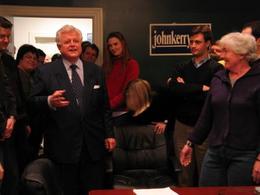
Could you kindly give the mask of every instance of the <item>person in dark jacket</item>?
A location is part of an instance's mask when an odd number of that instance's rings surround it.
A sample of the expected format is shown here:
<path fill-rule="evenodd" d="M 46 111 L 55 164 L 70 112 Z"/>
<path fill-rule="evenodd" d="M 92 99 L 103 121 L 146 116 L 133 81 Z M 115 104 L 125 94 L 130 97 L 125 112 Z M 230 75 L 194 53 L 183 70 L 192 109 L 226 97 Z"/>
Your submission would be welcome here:
<path fill-rule="evenodd" d="M 260 183 L 260 89 L 260 60 L 257 61 L 256 44 L 254 37 L 250 35 L 234 32 L 223 36 L 220 40 L 220 44 L 222 48 L 222 54 L 225 61 L 225 70 L 220 71 L 213 77 L 208 95 L 201 114 L 197 122 L 194 130 L 188 138 L 187 144 L 183 148 L 180 155 L 181 164 L 185 166 L 189 165 L 192 160 L 193 144 L 202 144 L 204 140 L 208 137 L 209 147 L 203 161 L 200 179 L 200 186 L 231 186 L 254 185 Z"/>
<path fill-rule="evenodd" d="M 213 36 L 210 27 L 203 25 L 201 26 L 195 26 L 190 33 L 190 44 L 189 44 L 193 57 L 189 62 L 183 65 L 177 66 L 168 80 L 169 89 L 173 93 L 175 104 L 173 109 L 176 117 L 174 131 L 174 138 L 175 153 L 179 154 L 183 146 L 186 142 L 189 133 L 192 132 L 203 106 L 209 87 L 212 78 L 215 72 L 216 72 L 224 67 L 211 58 L 210 59 L 209 50 L 213 40 Z M 194 154 L 194 161 L 188 166 L 183 168 L 181 172 L 179 172 L 178 181 L 179 186 L 198 186 L 198 177 L 200 173 L 202 161 L 207 148 L 207 142 L 199 146 L 196 146 Z"/>
<path fill-rule="evenodd" d="M 2 182 L 5 176 L 4 173 L 6 163 L 6 159 L 4 159 L 5 153 L 8 143 L 8 139 L 11 137 L 15 122 L 16 110 L 16 104 L 15 97 L 10 86 L 8 79 L 4 71 L 3 66 L 1 59 L 1 52 L 0 55 L 0 95 L 1 93 L 0 100 L 0 193 L 1 195 L 2 187 Z"/>
<path fill-rule="evenodd" d="M 44 133 L 44 153 L 47 158 L 51 159 L 57 168 L 58 176 L 63 189 L 64 195 L 75 195 L 84 194 L 93 189 L 100 189 L 104 188 L 105 177 L 105 157 L 107 153 L 112 151 L 116 144 L 113 132 L 113 123 L 107 93 L 104 76 L 102 69 L 93 63 L 84 64 L 80 59 L 82 36 L 81 31 L 70 25 L 66 25 L 57 31 L 56 36 L 56 42 L 62 56 L 62 59 L 40 66 L 36 71 L 30 99 L 31 105 L 34 109 L 39 110 L 46 115 L 46 127 Z"/>
<path fill-rule="evenodd" d="M 12 23 L 0 15 L 0 42 L 1 68 L 4 76 L 0 79 L 0 81 L 6 83 L 10 84 L 11 89 L 9 91 L 14 94 L 6 96 L 2 95 L 2 91 L 0 91 L 0 98 L 5 98 L 1 101 L 5 102 L 7 101 L 9 106 L 5 108 L 5 112 L 7 112 L 7 118 L 8 118 L 7 122 L 6 127 L 2 133 L 2 138 L 5 140 L 0 141 L 1 146 L 3 150 L 3 162 L 4 170 L 5 174 L 4 175 L 3 184 L 1 188 L 1 195 L 14 195 L 18 194 L 18 187 L 19 179 L 15 148 L 14 146 L 15 136 L 14 134 L 17 129 L 16 127 L 19 116 L 20 109 L 18 109 L 18 104 L 21 105 L 18 101 L 20 102 L 20 99 L 18 95 L 17 80 L 17 69 L 15 65 L 14 60 L 8 53 L 7 47 L 9 46 L 12 29 Z M 9 81 L 7 82 L 4 81 L 6 76 Z M 10 100 L 14 98 L 13 95 L 15 96 L 15 100 Z M 13 116 L 15 113 L 15 117 Z M 3 85 L 6 86 L 6 84 Z"/>
<path fill-rule="evenodd" d="M 165 132 L 167 120 L 168 118 L 167 113 L 163 113 L 167 108 L 158 106 L 162 106 L 161 101 L 165 101 L 162 95 L 154 91 L 153 92 L 149 82 L 143 79 L 136 79 L 129 82 L 125 90 L 125 100 L 127 109 L 127 113 L 122 115 L 119 120 L 121 122 L 116 122 L 118 125 L 135 124 L 141 125 L 154 124 L 154 129 L 155 133 L 159 134 L 163 134 Z"/>
<path fill-rule="evenodd" d="M 29 113 L 28 106 L 25 106 L 24 112 L 19 121 L 18 120 L 18 125 L 16 124 L 19 129 L 16 133 L 15 141 L 16 145 L 17 157 L 19 172 L 21 176 L 24 169 L 30 161 L 36 158 L 40 147 L 32 143 L 36 142 L 33 139 L 39 138 L 36 140 L 41 143 L 41 136 L 39 135 L 40 138 L 33 136 L 36 134 L 38 135 L 44 125 L 43 124 L 43 117 L 41 117 L 42 121 L 39 119 L 35 119 L 36 114 Z M 28 44 L 23 44 L 18 50 L 16 58 L 16 63 L 18 74 L 20 95 L 22 100 L 22 104 L 25 105 L 30 94 L 33 81 L 33 75 L 36 68 L 38 64 L 38 53 L 36 48 L 32 45 Z"/>

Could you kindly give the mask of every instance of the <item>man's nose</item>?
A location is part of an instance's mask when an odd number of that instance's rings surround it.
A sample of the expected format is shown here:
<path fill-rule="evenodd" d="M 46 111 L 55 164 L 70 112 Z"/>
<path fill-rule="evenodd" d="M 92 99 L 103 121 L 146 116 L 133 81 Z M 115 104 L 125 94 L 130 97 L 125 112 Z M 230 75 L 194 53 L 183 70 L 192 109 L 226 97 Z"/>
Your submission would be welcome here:
<path fill-rule="evenodd" d="M 3 39 L 3 41 L 7 43 L 8 42 L 10 41 L 10 37 L 6 36 L 4 36 Z"/>

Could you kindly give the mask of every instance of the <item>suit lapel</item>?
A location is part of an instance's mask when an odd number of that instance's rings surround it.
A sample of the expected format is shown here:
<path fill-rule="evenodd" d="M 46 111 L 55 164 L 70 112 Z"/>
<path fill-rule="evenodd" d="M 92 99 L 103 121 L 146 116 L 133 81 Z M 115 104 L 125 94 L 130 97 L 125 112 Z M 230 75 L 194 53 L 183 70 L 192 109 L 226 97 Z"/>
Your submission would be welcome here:
<path fill-rule="evenodd" d="M 83 64 L 84 76 L 84 85 L 83 100 L 85 107 L 89 107 L 88 106 L 90 102 L 92 92 L 94 84 L 95 84 L 95 78 L 93 72 L 89 67 L 88 64 Z"/>

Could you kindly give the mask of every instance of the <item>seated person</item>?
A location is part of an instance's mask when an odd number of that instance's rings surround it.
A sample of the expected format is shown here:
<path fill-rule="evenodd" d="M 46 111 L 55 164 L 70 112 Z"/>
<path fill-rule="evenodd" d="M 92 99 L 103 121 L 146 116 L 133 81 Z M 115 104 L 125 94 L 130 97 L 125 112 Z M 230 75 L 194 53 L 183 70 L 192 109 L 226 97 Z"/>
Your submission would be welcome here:
<path fill-rule="evenodd" d="M 125 97 L 126 105 L 128 112 L 118 118 L 116 118 L 117 122 L 116 124 L 122 125 L 130 123 L 131 124 L 151 124 L 151 123 L 155 125 L 155 132 L 159 134 L 164 133 L 166 126 L 167 120 L 164 120 L 168 117 L 161 113 L 165 109 L 159 108 L 158 104 L 161 100 L 159 94 L 153 93 L 150 84 L 145 80 L 141 79 L 137 79 L 129 82 L 125 90 Z"/>

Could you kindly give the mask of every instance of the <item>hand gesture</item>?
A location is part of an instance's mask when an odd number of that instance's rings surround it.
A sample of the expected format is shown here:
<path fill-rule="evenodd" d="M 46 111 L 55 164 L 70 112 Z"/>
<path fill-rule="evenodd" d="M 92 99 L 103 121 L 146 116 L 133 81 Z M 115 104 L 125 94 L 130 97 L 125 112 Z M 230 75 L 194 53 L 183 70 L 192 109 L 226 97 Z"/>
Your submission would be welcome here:
<path fill-rule="evenodd" d="M 177 77 L 177 82 L 179 83 L 183 83 L 184 85 L 185 82 L 182 77 Z"/>
<path fill-rule="evenodd" d="M 52 107 L 56 108 L 65 107 L 69 105 L 69 101 L 65 99 L 67 98 L 64 97 L 65 90 L 55 90 L 53 94 L 49 96 L 49 101 Z"/>
<path fill-rule="evenodd" d="M 185 167 L 187 166 L 191 163 L 192 157 L 192 148 L 186 145 L 184 145 L 184 146 L 180 153 L 180 161 L 181 165 Z"/>
<path fill-rule="evenodd" d="M 4 139 L 7 139 L 11 137 L 13 131 L 14 125 L 16 121 L 16 119 L 12 116 L 10 116 L 7 120 L 5 129 L 2 135 L 3 140 Z"/>
<path fill-rule="evenodd" d="M 2 181 L 4 177 L 4 169 L 1 163 L 0 164 L 0 181 Z"/>
<path fill-rule="evenodd" d="M 116 146 L 116 140 L 113 138 L 108 138 L 106 139 L 105 140 L 105 147 L 109 152 L 113 151 L 113 150 Z"/>
<path fill-rule="evenodd" d="M 253 167 L 252 173 L 253 181 L 257 184 L 259 184 L 260 182 L 260 161 L 256 160 Z"/>
<path fill-rule="evenodd" d="M 209 91 L 210 87 L 206 85 L 203 85 L 203 86 L 202 90 L 205 91 Z"/>
<path fill-rule="evenodd" d="M 163 134 L 165 130 L 166 126 L 167 125 L 163 122 L 153 122 L 151 123 L 155 125 L 154 128 L 154 132 L 157 134 Z"/>

